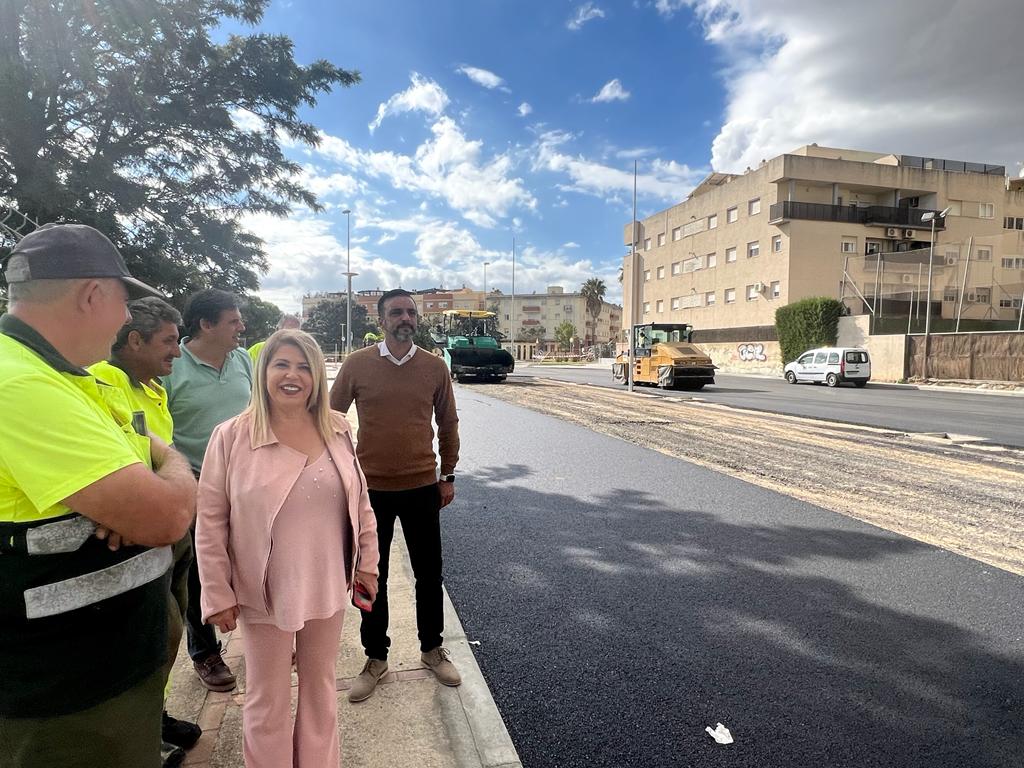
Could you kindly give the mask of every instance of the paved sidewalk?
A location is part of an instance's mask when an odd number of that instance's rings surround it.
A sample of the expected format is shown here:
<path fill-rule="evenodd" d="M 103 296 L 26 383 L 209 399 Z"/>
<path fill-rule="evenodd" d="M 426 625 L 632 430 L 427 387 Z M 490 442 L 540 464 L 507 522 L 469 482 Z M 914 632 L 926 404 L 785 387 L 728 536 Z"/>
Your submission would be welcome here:
<path fill-rule="evenodd" d="M 396 532 L 389 583 L 392 647 L 389 659 L 390 670 L 370 699 L 355 705 L 347 701 L 347 691 L 365 661 L 358 637 L 358 612 L 352 607 L 346 612 L 342 643 L 337 662 L 337 682 L 342 763 L 347 768 L 395 768 L 403 765 L 418 768 L 512 768 L 520 766 L 518 756 L 474 658 L 453 607 L 446 593 L 445 639 L 465 682 L 458 688 L 448 688 L 438 683 L 421 662 L 415 628 L 413 582 L 407 553 L 399 528 Z M 167 710 L 174 716 L 200 723 L 205 733 L 188 755 L 185 765 L 207 768 L 239 768 L 243 767 L 241 725 L 245 686 L 245 670 L 242 655 L 242 633 L 240 629 L 224 636 L 224 658 L 238 677 L 238 689 L 229 693 L 208 692 L 197 679 L 183 646 L 178 657 Z M 293 671 L 293 698 L 297 680 Z"/>

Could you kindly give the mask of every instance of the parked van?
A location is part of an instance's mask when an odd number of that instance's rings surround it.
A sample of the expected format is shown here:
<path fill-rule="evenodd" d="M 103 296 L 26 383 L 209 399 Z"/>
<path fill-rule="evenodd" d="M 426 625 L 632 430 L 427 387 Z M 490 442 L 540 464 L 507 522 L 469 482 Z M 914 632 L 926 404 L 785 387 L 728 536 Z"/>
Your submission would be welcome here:
<path fill-rule="evenodd" d="M 793 385 L 804 380 L 817 383 L 824 382 L 830 387 L 835 387 L 844 382 L 852 382 L 858 387 L 864 387 L 870 379 L 871 369 L 870 359 L 867 351 L 860 348 L 819 348 L 807 351 L 785 366 L 784 373 L 786 380 Z"/>

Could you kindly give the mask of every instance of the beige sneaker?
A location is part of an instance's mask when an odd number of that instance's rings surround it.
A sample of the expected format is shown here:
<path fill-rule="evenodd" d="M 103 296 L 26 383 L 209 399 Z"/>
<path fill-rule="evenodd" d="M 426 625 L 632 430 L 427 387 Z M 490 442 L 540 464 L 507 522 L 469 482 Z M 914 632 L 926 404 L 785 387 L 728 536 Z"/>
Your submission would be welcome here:
<path fill-rule="evenodd" d="M 347 699 L 352 703 L 364 701 L 372 695 L 378 682 L 388 672 L 388 665 L 387 661 L 369 658 L 361 672 L 354 680 Z"/>
<path fill-rule="evenodd" d="M 429 652 L 421 653 L 421 661 L 430 668 L 441 683 L 448 686 L 458 686 L 462 683 L 460 674 L 450 660 L 450 652 L 441 645 Z"/>

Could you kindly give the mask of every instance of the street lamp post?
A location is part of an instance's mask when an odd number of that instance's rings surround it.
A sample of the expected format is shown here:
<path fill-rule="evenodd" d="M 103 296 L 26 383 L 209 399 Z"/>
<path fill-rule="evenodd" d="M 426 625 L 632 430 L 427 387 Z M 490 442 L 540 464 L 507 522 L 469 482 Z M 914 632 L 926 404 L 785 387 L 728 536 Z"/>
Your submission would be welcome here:
<path fill-rule="evenodd" d="M 483 290 L 485 297 L 486 302 L 487 288 L 487 267 L 489 266 L 490 262 L 485 261 L 483 264 Z"/>
<path fill-rule="evenodd" d="M 347 222 L 346 233 L 346 266 L 347 288 L 346 311 L 345 350 L 346 358 L 351 352 L 351 325 L 352 303 L 352 277 L 355 275 L 351 272 L 350 253 L 350 233 L 351 213 L 351 209 L 346 209 L 342 212 L 346 217 Z"/>
<path fill-rule="evenodd" d="M 932 313 L 932 285 L 935 238 L 935 218 L 945 218 L 950 210 L 949 206 L 937 214 L 933 211 L 926 212 L 921 217 L 922 223 L 931 222 L 931 231 L 929 255 L 929 261 L 927 295 L 923 367 L 922 371 L 924 380 L 927 380 L 929 369 L 930 318 Z"/>

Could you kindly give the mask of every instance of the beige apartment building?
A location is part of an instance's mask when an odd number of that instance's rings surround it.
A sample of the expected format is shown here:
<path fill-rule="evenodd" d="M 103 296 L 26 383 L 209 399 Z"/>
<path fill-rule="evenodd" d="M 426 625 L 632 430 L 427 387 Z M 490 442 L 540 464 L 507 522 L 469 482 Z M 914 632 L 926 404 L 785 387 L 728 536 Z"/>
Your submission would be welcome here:
<path fill-rule="evenodd" d="M 534 293 L 512 296 L 493 291 L 487 296 L 487 308 L 497 312 L 499 327 L 507 339 L 519 341 L 535 336 L 536 346 L 542 349 L 554 348 L 555 342 L 555 329 L 564 322 L 571 322 L 577 330 L 578 343 L 582 346 L 606 343 L 620 338 L 622 325 L 622 307 L 604 301 L 595 328 L 587 310 L 585 297 L 580 293 L 566 292 L 562 286 L 549 286 L 543 294 Z M 525 352 L 517 357 L 529 357 Z"/>
<path fill-rule="evenodd" d="M 766 161 L 742 174 L 711 173 L 683 202 L 626 227 L 624 244 L 636 243 L 635 280 L 632 256 L 624 257 L 624 328 L 635 307 L 634 322 L 688 322 L 700 331 L 718 330 L 720 340 L 748 338 L 744 331 L 773 325 L 777 307 L 811 296 L 828 296 L 843 300 L 855 315 L 923 317 L 929 293 L 927 281 L 932 225 L 926 214 L 950 208 L 945 220 L 936 216 L 931 297 L 934 317 L 974 319 L 1013 321 L 1019 316 L 1024 285 L 1024 179 L 1008 179 L 1003 166 L 822 147 L 810 145 Z"/>

